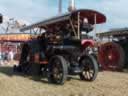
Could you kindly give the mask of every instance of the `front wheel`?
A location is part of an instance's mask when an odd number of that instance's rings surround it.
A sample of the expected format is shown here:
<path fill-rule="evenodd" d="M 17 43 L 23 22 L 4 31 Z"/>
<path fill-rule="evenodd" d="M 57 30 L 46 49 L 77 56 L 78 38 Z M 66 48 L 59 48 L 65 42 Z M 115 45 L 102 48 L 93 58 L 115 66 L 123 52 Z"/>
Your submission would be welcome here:
<path fill-rule="evenodd" d="M 86 56 L 85 56 L 81 58 L 80 62 L 80 66 L 82 70 L 82 74 L 81 72 L 80 75 L 79 74 L 81 80 L 90 81 L 94 81 L 96 79 L 98 72 L 98 65 L 94 57 L 90 55 Z"/>
<path fill-rule="evenodd" d="M 68 72 L 68 68 L 66 62 L 66 60 L 61 56 L 60 56 L 56 55 L 58 56 L 53 56 L 50 61 L 48 67 L 48 81 L 51 83 L 60 84 L 64 84 L 64 83 L 67 78 Z"/>

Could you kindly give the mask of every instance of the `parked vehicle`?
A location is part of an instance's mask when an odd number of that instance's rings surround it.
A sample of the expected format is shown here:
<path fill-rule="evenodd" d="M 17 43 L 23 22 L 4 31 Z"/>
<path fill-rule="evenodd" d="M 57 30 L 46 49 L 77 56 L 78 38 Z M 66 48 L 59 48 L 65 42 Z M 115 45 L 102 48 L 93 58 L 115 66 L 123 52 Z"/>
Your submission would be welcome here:
<path fill-rule="evenodd" d="M 21 31 L 26 31 L 30 30 L 30 33 L 34 33 L 32 31 L 33 29 L 35 34 L 36 33 L 40 33 L 38 37 L 31 40 L 23 44 L 21 56 L 19 65 L 14 67 L 14 70 L 19 72 L 23 72 L 27 74 L 35 75 L 39 75 L 44 74 L 47 76 L 49 82 L 59 84 L 64 84 L 69 74 L 70 75 L 79 75 L 80 79 L 83 80 L 88 81 L 92 81 L 96 79 L 98 71 L 98 65 L 96 60 L 92 55 L 85 52 L 86 48 L 87 48 L 88 44 L 85 43 L 91 43 L 92 45 L 92 41 L 90 42 L 87 37 L 86 39 L 83 35 L 82 32 L 88 33 L 89 32 L 93 30 L 94 26 L 94 24 L 100 24 L 105 22 L 106 21 L 106 17 L 102 14 L 98 12 L 93 10 L 89 10 L 81 9 L 82 10 L 77 10 L 60 16 L 54 17 L 50 19 L 42 21 L 38 23 L 22 28 Z M 35 31 L 34 29 L 40 29 Z M 85 18 L 86 20 L 88 22 L 85 22 Z M 96 16 L 97 18 L 94 17 Z M 89 42 L 85 42 L 86 41 L 87 41 Z"/>

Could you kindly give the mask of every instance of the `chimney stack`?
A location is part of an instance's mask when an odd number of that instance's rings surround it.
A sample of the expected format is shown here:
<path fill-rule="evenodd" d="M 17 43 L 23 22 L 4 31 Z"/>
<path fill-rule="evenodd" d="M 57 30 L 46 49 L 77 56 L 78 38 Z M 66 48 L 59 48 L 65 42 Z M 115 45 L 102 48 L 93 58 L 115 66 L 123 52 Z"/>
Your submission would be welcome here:
<path fill-rule="evenodd" d="M 59 4 L 58 9 L 59 14 L 63 13 L 62 12 L 62 0 L 59 0 Z"/>
<path fill-rule="evenodd" d="M 69 6 L 68 11 L 71 12 L 75 10 L 76 10 L 75 5 L 75 0 L 70 0 L 69 2 Z"/>

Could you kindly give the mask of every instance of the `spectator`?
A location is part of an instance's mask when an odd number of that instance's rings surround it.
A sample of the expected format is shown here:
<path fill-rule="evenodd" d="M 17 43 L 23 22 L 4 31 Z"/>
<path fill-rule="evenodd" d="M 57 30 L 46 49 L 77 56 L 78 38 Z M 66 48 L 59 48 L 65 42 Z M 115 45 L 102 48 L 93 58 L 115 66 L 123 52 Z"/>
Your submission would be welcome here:
<path fill-rule="evenodd" d="M 13 61 L 14 55 L 13 51 L 10 50 L 8 54 L 8 60 Z"/>
<path fill-rule="evenodd" d="M 0 65 L 1 65 L 5 64 L 3 63 L 2 52 L 0 50 Z"/>

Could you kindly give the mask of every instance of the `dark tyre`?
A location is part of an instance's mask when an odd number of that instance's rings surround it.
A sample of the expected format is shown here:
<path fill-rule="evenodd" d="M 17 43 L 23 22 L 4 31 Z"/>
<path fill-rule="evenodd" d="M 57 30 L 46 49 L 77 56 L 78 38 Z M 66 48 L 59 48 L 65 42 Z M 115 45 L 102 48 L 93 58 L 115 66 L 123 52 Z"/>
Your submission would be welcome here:
<path fill-rule="evenodd" d="M 48 81 L 51 83 L 60 84 L 64 84 L 64 83 L 67 78 L 68 72 L 68 68 L 66 62 L 66 60 L 61 56 L 60 56 L 56 55 L 58 56 L 53 56 L 50 61 L 48 67 Z"/>
<path fill-rule="evenodd" d="M 97 62 L 98 66 L 98 68 L 100 72 L 103 71 L 102 65 L 98 62 L 98 58 L 96 54 L 89 54 L 94 57 Z"/>
<path fill-rule="evenodd" d="M 80 62 L 80 66 L 82 69 L 83 70 L 81 74 L 80 72 L 80 76 L 79 74 L 81 80 L 90 81 L 94 81 L 96 79 L 98 72 L 98 66 L 97 62 L 93 56 L 89 55 L 90 56 L 85 56 L 81 58 Z"/>

